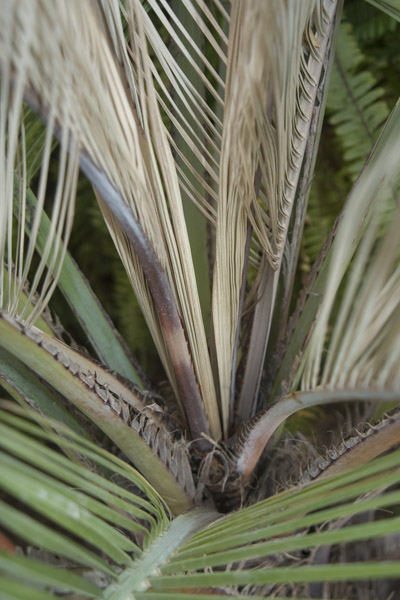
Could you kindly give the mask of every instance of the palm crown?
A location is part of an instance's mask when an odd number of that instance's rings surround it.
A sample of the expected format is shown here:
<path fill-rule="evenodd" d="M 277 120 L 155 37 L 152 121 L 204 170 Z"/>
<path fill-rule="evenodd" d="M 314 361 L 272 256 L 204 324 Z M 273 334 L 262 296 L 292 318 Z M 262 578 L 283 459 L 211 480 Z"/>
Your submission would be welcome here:
<path fill-rule="evenodd" d="M 273 598 L 324 595 L 319 582 L 398 577 L 399 563 L 387 560 L 361 562 L 346 544 L 399 532 L 398 518 L 390 516 L 363 527 L 353 519 L 398 502 L 398 450 L 375 458 L 398 445 L 400 434 L 398 405 L 400 345 L 398 162 L 400 153 L 400 105 L 390 113 L 372 74 L 356 70 L 363 59 L 349 23 L 343 23 L 336 48 L 342 6 L 335 0 L 219 2 L 147 0 L 80 2 L 76 0 L 1 1 L 1 78 L 0 381 L 16 402 L 4 401 L 1 416 L 2 475 L 1 522 L 5 530 L 0 579 L 7 598 L 85 597 L 146 599 L 263 595 Z M 135 297 L 123 310 L 135 319 L 138 303 L 169 383 L 154 391 L 164 375 L 158 375 L 152 389 L 67 250 L 75 212 L 89 198 L 85 181 L 90 182 Z M 318 182 L 309 202 L 310 232 L 302 237 L 330 73 L 329 120 L 344 141 L 346 176 L 355 182 L 331 230 L 316 216 L 323 203 Z M 364 424 L 322 455 L 308 455 L 306 468 L 279 492 L 278 474 L 294 472 L 307 417 L 331 413 L 313 408 L 339 402 L 356 403 L 360 422 L 380 418 L 373 426 Z M 89 353 L 71 341 L 46 308 L 58 286 L 82 327 Z M 288 417 L 303 410 L 296 446 L 278 430 Z M 400 13 L 391 3 L 376 2 L 386 13 L 380 27 L 390 33 Z M 325 549 L 340 543 L 344 560 L 332 565 Z M 314 263 L 301 282 L 298 266 L 300 252 Z M 376 592 L 390 594 L 385 582 Z"/>

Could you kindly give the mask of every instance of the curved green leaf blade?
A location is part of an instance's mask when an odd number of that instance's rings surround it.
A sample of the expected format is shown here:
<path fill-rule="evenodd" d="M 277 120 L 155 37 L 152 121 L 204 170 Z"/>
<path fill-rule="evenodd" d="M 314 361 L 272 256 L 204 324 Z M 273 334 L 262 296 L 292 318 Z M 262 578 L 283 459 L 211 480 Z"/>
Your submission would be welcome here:
<path fill-rule="evenodd" d="M 0 452 L 1 461 L 0 468 L 0 474 L 3 489 L 16 498 L 75 536 L 87 541 L 91 546 L 107 555 L 115 562 L 125 564 L 129 563 L 131 559 L 126 552 L 138 551 L 137 545 L 131 542 L 124 536 L 90 511 L 90 504 L 84 495 L 56 481 L 30 466 L 26 466 L 19 461 Z"/>
<path fill-rule="evenodd" d="M 2 600 L 55 600 L 56 596 L 41 589 L 35 589 L 30 585 L 25 584 L 6 577 L 0 574 L 0 587 L 2 594 Z"/>
<path fill-rule="evenodd" d="M 74 430 L 81 435 L 88 435 L 81 426 L 74 418 L 68 410 L 62 405 L 57 397 L 41 382 L 37 376 L 20 361 L 13 356 L 3 348 L 0 348 L 0 384 L 22 405 L 27 404 L 43 414 L 60 421 Z"/>
<path fill-rule="evenodd" d="M 21 538 L 33 545 L 38 546 L 55 554 L 69 558 L 74 561 L 99 570 L 110 575 L 114 575 L 113 571 L 106 562 L 80 544 L 70 540 L 65 536 L 46 526 L 39 523 L 31 517 L 24 514 L 0 500 L 0 522 L 4 528 L 13 532 Z"/>
<path fill-rule="evenodd" d="M 173 562 L 168 568 L 163 570 L 164 573 L 182 571 L 193 571 L 218 566 L 224 566 L 235 562 L 257 558 L 261 559 L 267 556 L 283 552 L 290 552 L 301 549 L 308 549 L 324 545 L 342 544 L 348 542 L 356 542 L 362 540 L 368 540 L 376 536 L 386 535 L 400 532 L 400 518 L 385 519 L 368 524 L 367 528 L 364 524 L 344 527 L 337 530 L 318 532 L 301 536 L 297 535 L 244 547 L 240 547 L 225 551 L 209 553 L 205 556 Z"/>
<path fill-rule="evenodd" d="M 400 578 L 400 562 L 378 561 L 359 563 L 337 564 L 287 568 L 277 568 L 229 571 L 214 573 L 190 574 L 150 578 L 150 582 L 154 589 L 167 589 L 185 587 L 231 586 L 251 584 L 256 585 L 271 583 L 294 583 L 324 581 L 354 581 L 366 579 Z"/>
<path fill-rule="evenodd" d="M 117 495 L 121 492 L 119 486 L 110 486 L 111 492 L 104 489 L 108 481 L 93 472 L 93 479 L 88 476 L 88 469 L 82 465 L 76 465 L 67 458 L 55 452 L 51 449 L 9 427 L 0 424 L 0 446 L 27 463 L 33 464 L 43 471 L 52 475 L 58 481 L 68 484 L 67 495 L 73 490 L 79 490 L 87 495 L 85 499 L 85 508 L 116 526 L 122 527 L 133 532 L 138 531 L 147 534 L 146 528 L 124 515 L 121 511 L 144 521 L 153 521 L 147 512 L 139 508 L 132 503 L 123 500 Z"/>
<path fill-rule="evenodd" d="M 141 381 L 128 355 L 120 337 L 117 333 L 109 318 L 101 306 L 99 301 L 91 289 L 88 282 L 69 253 L 67 251 L 59 279 L 59 286 L 78 319 L 88 337 L 100 360 L 109 367 L 124 376 L 137 385 L 141 386 Z M 41 218 L 37 241 L 37 249 L 40 253 L 44 247 L 50 231 L 50 220 L 43 210 Z M 37 200 L 32 191 L 28 188 L 26 196 L 28 209 L 27 214 L 26 227 L 29 232 L 30 222 L 29 216 L 34 214 Z"/>
<path fill-rule="evenodd" d="M 400 22 L 400 8 L 398 0 L 367 0 L 370 4 L 381 10 L 393 18 Z"/>
<path fill-rule="evenodd" d="M 347 521 L 354 515 L 366 514 L 379 508 L 397 506 L 400 496 L 400 491 L 384 493 L 385 489 L 397 485 L 400 480 L 400 471 L 398 464 L 400 454 L 397 450 L 391 454 L 346 474 L 297 489 L 287 491 L 222 518 L 199 533 L 178 549 L 169 562 L 161 567 L 161 577 L 154 576 L 150 581 L 153 588 L 161 591 L 177 588 L 197 588 L 213 586 L 259 585 L 269 583 L 319 581 L 338 581 L 344 579 L 352 580 L 351 564 L 334 564 L 318 567 L 311 565 L 276 568 L 264 565 L 266 556 L 287 556 L 297 550 L 371 539 L 399 531 L 400 521 L 398 517 L 379 520 L 368 525 L 350 524 L 336 528 L 328 525 Z M 377 579 L 382 576 L 379 568 L 382 563 L 378 561 L 365 567 L 356 564 L 354 579 Z M 387 564 L 381 571 L 400 578 L 400 562 Z M 253 567 L 257 558 L 260 566 L 249 570 L 248 559 Z M 210 571 L 216 566 L 220 567 L 209 578 Z M 194 574 L 197 569 L 202 572 Z"/>
<path fill-rule="evenodd" d="M 6 404 L 8 412 L 0 411 L 0 419 L 8 426 L 3 430 L 0 443 L 12 453 L 34 464 L 73 485 L 85 490 L 90 494 L 121 509 L 126 512 L 134 514 L 141 519 L 149 521 L 152 530 L 157 528 L 157 523 L 162 528 L 169 522 L 164 505 L 159 495 L 140 473 L 124 461 L 77 434 L 66 426 L 36 414 L 30 415 L 14 405 Z M 92 470 L 74 463 L 46 446 L 43 442 L 53 442 L 66 452 L 73 451 L 87 458 L 90 462 L 100 466 L 107 472 L 122 477 L 130 487 L 140 490 L 140 495 L 135 494 L 109 480 Z M 43 427 L 45 431 L 33 423 L 9 412 L 30 416 Z M 135 509 L 136 504 L 144 509 L 136 514 Z M 28 459 L 24 451 L 25 447 L 31 452 Z M 48 429 L 49 424 L 59 433 L 54 433 Z"/>
<path fill-rule="evenodd" d="M 195 534 L 195 532 L 203 528 L 218 517 L 218 513 L 204 509 L 195 509 L 174 519 L 167 530 L 163 534 L 147 551 L 143 559 L 138 561 L 131 569 L 127 569 L 119 578 L 118 583 L 112 583 L 110 587 L 105 591 L 104 596 L 105 600 L 121 600 L 131 593 L 142 589 L 147 585 L 147 581 L 183 542 Z"/>
<path fill-rule="evenodd" d="M 24 329 L 4 313 L 0 319 L 0 346 L 9 348 L 13 354 L 59 391 L 108 435 L 146 477 L 162 495 L 164 499 L 177 515 L 191 507 L 194 486 L 188 460 L 182 445 L 175 444 L 161 421 L 157 421 L 152 412 L 148 413 L 146 428 L 154 437 L 147 438 L 134 428 L 139 423 L 142 412 L 146 409 L 146 405 L 137 390 L 131 390 L 110 374 L 87 358 L 74 351 L 67 346 L 34 328 Z M 151 444 L 157 445 L 160 435 L 167 450 L 167 458 L 161 458 Z"/>
<path fill-rule="evenodd" d="M 31 558 L 0 552 L 0 570 L 10 576 L 16 577 L 19 582 L 25 581 L 37 585 L 56 588 L 61 591 L 73 591 L 96 598 L 102 598 L 101 593 L 95 585 L 70 571 L 49 565 Z"/>

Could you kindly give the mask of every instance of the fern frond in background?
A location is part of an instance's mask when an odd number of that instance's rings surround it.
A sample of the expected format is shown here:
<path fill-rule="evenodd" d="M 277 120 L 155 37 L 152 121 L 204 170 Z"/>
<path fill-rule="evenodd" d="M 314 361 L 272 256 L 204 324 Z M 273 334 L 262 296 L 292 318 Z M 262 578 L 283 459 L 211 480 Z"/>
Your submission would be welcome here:
<path fill-rule="evenodd" d="M 394 49 L 400 26 L 393 18 L 360 0 L 353 0 L 345 3 L 344 15 L 338 37 L 335 59 L 333 63 L 327 98 L 327 117 L 323 126 L 314 179 L 310 192 L 300 263 L 300 268 L 304 279 L 324 242 L 350 188 L 373 145 L 387 116 L 400 93 L 400 65 L 397 54 Z"/>
<path fill-rule="evenodd" d="M 356 178 L 382 127 L 389 114 L 389 109 L 385 101 L 385 90 L 379 84 L 372 73 L 366 68 L 367 62 L 358 45 L 350 24 L 343 21 L 340 31 L 335 59 L 332 69 L 329 91 L 327 101 L 327 112 L 330 123 L 343 148 L 343 159 L 346 164 L 346 168 L 352 180 Z"/>
<path fill-rule="evenodd" d="M 353 0 L 346 3 L 345 8 L 346 19 L 352 23 L 354 28 L 354 34 L 361 44 L 369 43 L 373 43 L 389 32 L 395 32 L 398 27 L 398 22 L 389 15 L 380 10 L 372 4 L 368 4 L 362 0 Z"/>
<path fill-rule="evenodd" d="M 377 8 L 385 13 L 392 18 L 400 22 L 398 0 L 367 0 L 371 5 Z"/>

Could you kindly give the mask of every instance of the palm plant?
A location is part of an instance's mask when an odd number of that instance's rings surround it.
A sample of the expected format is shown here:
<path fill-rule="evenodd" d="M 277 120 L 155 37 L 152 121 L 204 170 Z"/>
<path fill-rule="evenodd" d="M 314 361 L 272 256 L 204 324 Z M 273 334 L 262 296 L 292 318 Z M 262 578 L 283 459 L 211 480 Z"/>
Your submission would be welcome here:
<path fill-rule="evenodd" d="M 363 580 L 374 580 L 370 597 L 390 597 L 400 572 L 400 560 L 386 548 L 400 539 L 399 500 L 400 383 L 399 210 L 400 105 L 390 112 L 373 72 L 356 70 L 364 58 L 348 21 L 339 29 L 343 3 L 335 0 L 278 1 L 106 0 L 1 0 L 0 227 L 0 383 L 8 394 L 1 407 L 0 585 L 4 599 L 40 598 L 167 599 L 246 597 L 368 597 Z M 138 306 L 142 312 L 161 364 L 151 385 L 66 249 L 74 218 L 91 199 L 87 181 L 91 186 L 133 292 L 123 314 L 139 329 Z M 336 194 L 321 197 L 324 173 L 317 168 L 304 228 L 330 73 L 332 82 L 327 107 L 336 150 L 342 142 L 345 156 L 334 182 L 341 192 L 354 181 L 343 208 Z M 335 447 L 314 451 L 306 430 L 317 419 L 323 423 L 312 431 L 319 442 L 334 421 L 339 437 Z M 393 2 L 370 2 L 386 13 L 379 30 L 394 31 L 400 12 Z M 57 299 L 62 321 L 47 307 L 56 289 L 63 294 L 71 313 Z M 358 429 L 344 435 L 344 415 L 337 403 L 343 403 Z M 334 223 L 320 217 L 328 203 L 340 211 Z M 80 347 L 62 326 L 76 322 Z M 290 435 L 280 426 L 295 413 L 298 417 Z M 103 245 L 104 228 L 97 217 L 97 244 Z M 362 552 L 361 541 L 368 540 L 372 553 Z M 304 277 L 304 256 L 312 264 Z"/>

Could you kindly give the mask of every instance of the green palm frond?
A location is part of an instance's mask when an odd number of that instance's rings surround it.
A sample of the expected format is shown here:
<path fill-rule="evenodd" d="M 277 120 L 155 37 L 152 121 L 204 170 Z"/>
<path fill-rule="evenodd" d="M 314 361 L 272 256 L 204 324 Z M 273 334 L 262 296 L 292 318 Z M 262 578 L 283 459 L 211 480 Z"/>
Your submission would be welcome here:
<path fill-rule="evenodd" d="M 138 385 L 141 385 L 139 376 L 132 364 L 125 345 L 115 330 L 112 323 L 103 309 L 71 255 L 67 252 L 63 261 L 58 278 L 58 284 L 59 288 L 81 324 L 98 358 L 105 364 Z M 50 221 L 43 210 L 41 217 L 36 245 L 37 250 L 41 253 L 46 239 L 48 239 L 50 230 Z M 27 194 L 27 207 L 32 213 L 37 210 L 37 200 L 29 188 Z M 26 218 L 25 226 L 29 229 L 30 225 L 30 218 Z"/>
<path fill-rule="evenodd" d="M 17 530 L 26 540 L 40 542 L 42 550 L 32 559 L 0 552 L 0 563 L 6 588 L 22 581 L 40 589 L 78 591 L 86 597 L 125 598 L 132 594 L 141 598 L 154 598 L 172 588 L 176 598 L 186 598 L 190 589 L 200 594 L 215 586 L 227 586 L 236 593 L 248 585 L 277 598 L 275 584 L 282 584 L 277 591 L 283 595 L 285 585 L 295 582 L 336 581 L 346 578 L 385 577 L 395 576 L 398 563 L 338 565 L 334 567 L 302 565 L 301 552 L 314 552 L 319 546 L 367 540 L 400 530 L 398 517 L 388 517 L 366 527 L 351 523 L 352 518 L 370 511 L 394 506 L 399 500 L 399 492 L 388 489 L 399 482 L 398 452 L 347 474 L 297 490 L 293 489 L 222 518 L 211 510 L 197 509 L 171 522 L 160 498 L 142 477 L 125 463 L 88 442 L 84 442 L 62 425 L 63 438 L 44 432 L 37 424 L 1 410 L 2 487 L 9 498 L 35 507 L 37 516 L 28 518 L 9 501 L 2 505 L 2 526 L 9 531 Z M 88 465 L 70 462 L 46 444 L 53 440 L 89 461 Z M 96 472 L 96 467 L 105 468 L 120 480 L 118 484 Z M 47 523 L 52 522 L 56 529 L 62 524 L 64 532 L 50 531 L 38 514 L 45 515 Z M 340 519 L 348 519 L 348 525 L 337 530 L 333 525 Z M 48 554 L 57 554 L 53 567 L 45 563 Z M 91 543 L 86 549 L 75 540 L 83 539 Z M 151 589 L 143 591 L 143 583 L 148 579 Z"/>
<path fill-rule="evenodd" d="M 368 538 L 370 533 L 363 527 L 352 528 L 329 532 L 329 524 L 335 519 L 364 512 L 369 505 L 374 506 L 386 501 L 390 506 L 398 495 L 390 493 L 371 498 L 367 494 L 376 489 L 381 489 L 379 470 L 388 464 L 395 465 L 395 454 L 351 473 L 299 490 L 294 489 L 244 509 L 237 513 L 223 518 L 197 535 L 180 549 L 162 571 L 167 576 L 161 580 L 164 587 L 178 587 L 179 575 L 174 575 L 181 571 L 202 571 L 215 566 L 226 567 L 241 563 L 236 574 L 234 569 L 227 569 L 224 580 L 225 585 L 242 585 L 252 579 L 254 583 L 310 581 L 320 576 L 318 567 L 301 567 L 299 558 L 292 556 L 287 557 L 292 568 L 255 569 L 252 573 L 246 570 L 245 560 L 251 566 L 251 559 L 271 557 L 277 552 L 291 552 L 297 549 L 309 548 L 327 543 L 335 543 L 341 537 L 355 540 L 357 535 Z M 202 572 L 186 578 L 187 583 L 192 582 L 193 587 L 200 585 L 208 585 L 219 577 L 217 573 Z M 325 534 L 322 529 L 314 534 L 301 532 L 301 527 L 316 526 L 327 523 Z M 354 490 L 365 495 L 359 502 L 352 502 Z M 160 585 L 154 577 L 153 585 L 159 589 Z M 340 565 L 336 576 L 340 577 Z M 290 532 L 297 532 L 290 538 Z M 313 513 L 307 515 L 309 508 Z M 398 475 L 393 475 L 393 481 Z"/>
<path fill-rule="evenodd" d="M 132 298 L 132 291 L 131 286 L 125 271 L 119 262 L 113 269 L 113 287 L 112 285 L 113 297 L 109 299 L 113 305 L 113 310 L 115 317 L 115 321 L 119 331 L 123 331 L 124 339 L 147 376 L 154 379 L 157 384 L 160 380 L 160 370 L 162 373 L 162 365 L 139 305 L 135 298 Z"/>
<path fill-rule="evenodd" d="M 399 211 L 400 89 L 389 66 L 379 72 L 385 54 L 395 56 L 396 6 L 390 2 L 371 2 L 387 13 L 364 36 L 341 18 L 341 0 L 210 0 L 98 0 L 0 0 L 0 383 L 11 399 L 0 405 L 0 595 L 11 600 L 50 598 L 118 600 L 227 597 L 314 598 L 346 596 L 346 583 L 354 582 L 354 597 L 366 599 L 362 581 L 372 580 L 370 596 L 389 598 L 400 572 L 398 557 L 390 555 L 385 544 L 400 539 L 399 502 L 400 384 Z M 327 427 L 335 429 L 336 446 L 323 450 Z M 369 43 L 383 45 L 380 56 L 369 61 Z M 294 414 L 290 440 L 282 426 Z M 357 427 L 346 437 L 345 417 Z M 125 337 L 118 333 L 91 285 Z M 125 341 L 141 359 L 138 367 Z"/>
<path fill-rule="evenodd" d="M 35 328 L 26 328 L 4 313 L 0 313 L 1 346 L 10 348 L 13 355 L 40 376 L 49 385 L 58 391 L 101 429 L 146 475 L 163 494 L 174 512 L 178 514 L 192 505 L 193 492 L 193 482 L 185 447 L 179 440 L 175 441 L 169 430 L 159 418 L 159 413 L 163 410 L 155 404 L 148 404 L 140 390 L 117 377 L 88 358 Z"/>
<path fill-rule="evenodd" d="M 64 571 L 66 577 L 61 589 L 73 589 L 80 579 L 82 587 L 80 592 L 92 594 L 95 587 L 72 573 L 79 565 L 97 570 L 106 577 L 115 580 L 117 565 L 128 565 L 132 563 L 133 556 L 142 553 L 135 539 L 140 540 L 140 547 L 144 548 L 156 538 L 170 519 L 161 499 L 146 480 L 125 463 L 90 443 L 58 423 L 56 427 L 64 432 L 62 437 L 49 433 L 44 433 L 40 427 L 18 416 L 1 411 L 1 443 L 3 454 L 1 463 L 3 488 L 11 498 L 15 498 L 31 507 L 57 528 L 61 526 L 65 533 L 57 533 L 37 517 L 29 517 L 11 504 L 2 501 L 1 517 L 2 527 L 18 533 L 25 540 L 40 547 L 43 553 L 50 552 L 70 562 L 71 582 L 68 571 Z M 26 569 L 23 580 L 35 579 L 34 572 L 49 584 L 54 566 L 47 573 L 45 563 L 40 570 L 37 563 L 26 558 L 5 556 L 1 567 L 7 572 L 7 558 L 12 573 L 12 567 Z M 69 449 L 87 461 L 87 465 L 76 463 L 57 453 L 45 443 L 52 440 L 64 449 Z M 135 491 L 130 491 L 95 472 L 97 467 L 110 471 L 130 485 Z M 129 539 L 122 531 L 131 532 L 135 538 Z M 83 541 L 89 542 L 89 547 L 85 549 Z M 58 584 L 50 581 L 50 586 Z M 101 597 L 97 589 L 96 596 Z"/>

